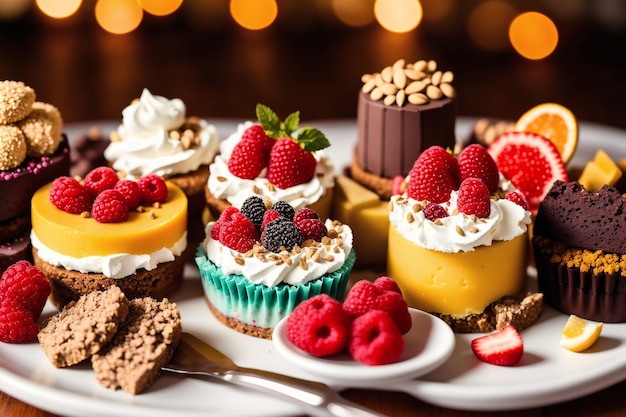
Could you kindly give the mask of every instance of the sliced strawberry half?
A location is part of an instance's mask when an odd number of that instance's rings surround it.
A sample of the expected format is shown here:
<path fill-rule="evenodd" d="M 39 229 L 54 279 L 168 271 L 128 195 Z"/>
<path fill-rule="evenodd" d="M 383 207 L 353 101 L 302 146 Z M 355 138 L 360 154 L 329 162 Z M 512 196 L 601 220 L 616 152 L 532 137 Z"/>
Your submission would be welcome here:
<path fill-rule="evenodd" d="M 472 350 L 478 359 L 489 364 L 504 366 L 514 365 L 521 359 L 524 350 L 523 341 L 521 337 L 512 324 L 507 326 L 496 332 L 485 335 L 472 340 L 471 345 Z"/>
<path fill-rule="evenodd" d="M 488 147 L 488 151 L 496 163 L 498 169 L 525 197 L 528 202 L 531 213 L 536 214 L 540 203 L 556 180 L 568 181 L 568 175 L 558 150 L 551 141 L 537 134 L 526 132 L 509 132 L 501 135 Z"/>

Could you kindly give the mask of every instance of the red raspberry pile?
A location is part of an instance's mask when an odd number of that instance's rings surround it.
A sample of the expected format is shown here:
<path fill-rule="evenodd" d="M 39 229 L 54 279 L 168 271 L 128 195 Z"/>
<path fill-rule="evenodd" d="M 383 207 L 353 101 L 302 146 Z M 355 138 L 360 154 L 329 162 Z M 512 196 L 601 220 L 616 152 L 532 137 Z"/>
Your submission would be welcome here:
<path fill-rule="evenodd" d="M 223 211 L 211 230 L 211 237 L 225 246 L 242 253 L 250 251 L 258 241 L 268 250 L 273 252 L 290 251 L 296 246 L 301 246 L 304 241 L 309 240 L 321 241 L 328 234 L 328 230 L 316 212 L 309 208 L 302 208 L 296 212 L 291 205 L 283 201 L 278 201 L 268 208 L 263 200 L 257 196 L 247 197 L 240 210 L 232 206 Z"/>
<path fill-rule="evenodd" d="M 451 191 L 457 190 L 457 205 L 460 212 L 482 218 L 490 217 L 490 197 L 498 190 L 499 180 L 498 168 L 494 160 L 485 148 L 477 144 L 472 144 L 461 151 L 457 158 L 450 152 L 439 146 L 433 146 L 427 149 L 419 156 L 411 170 L 407 191 L 408 197 L 421 201 L 429 201 L 425 213 L 427 219 L 434 221 L 439 218 L 447 217 L 447 213 L 441 204 L 449 201 Z M 529 209 L 523 194 L 513 191 L 504 196 L 524 208 Z"/>
<path fill-rule="evenodd" d="M 343 304 L 329 296 L 324 294 L 313 297 L 299 304 L 287 318 L 286 331 L 288 340 L 301 349 L 314 356 L 321 357 L 336 354 L 347 350 L 356 361 L 369 365 L 381 365 L 391 363 L 397 360 L 404 350 L 404 341 L 402 335 L 411 330 L 412 320 L 407 304 L 394 280 L 388 277 L 379 277 L 373 283 L 366 280 L 358 281 L 349 291 Z"/>
<path fill-rule="evenodd" d="M 310 127 L 299 128 L 299 112 L 292 113 L 282 122 L 272 110 L 262 104 L 257 104 L 256 112 L 260 125 L 255 125 L 247 129 L 243 134 L 241 140 L 234 148 L 228 162 L 228 169 L 234 175 L 243 179 L 253 179 L 259 176 L 263 170 L 267 167 L 267 178 L 270 183 L 279 188 L 283 189 L 310 181 L 314 177 L 317 164 L 312 152 L 328 147 L 330 143 L 321 131 Z M 296 130 L 298 135 L 294 137 Z"/>
<path fill-rule="evenodd" d="M 50 285 L 42 272 L 27 261 L 19 261 L 5 270 L 0 279 L 0 341 L 8 343 L 19 343 L 35 338 L 39 330 L 37 323 L 47 299 L 51 291 Z"/>
<path fill-rule="evenodd" d="M 166 183 L 159 175 L 151 174 L 143 177 L 136 181 L 125 179 L 120 179 L 112 168 L 106 167 L 98 167 L 88 173 L 81 184 L 77 179 L 65 176 L 55 179 L 50 190 L 50 201 L 59 209 L 72 214 L 79 214 L 87 212 L 99 223 L 117 223 L 126 221 L 131 211 L 135 210 L 141 205 L 151 205 L 155 203 L 163 203 L 167 200 L 168 192 Z"/>

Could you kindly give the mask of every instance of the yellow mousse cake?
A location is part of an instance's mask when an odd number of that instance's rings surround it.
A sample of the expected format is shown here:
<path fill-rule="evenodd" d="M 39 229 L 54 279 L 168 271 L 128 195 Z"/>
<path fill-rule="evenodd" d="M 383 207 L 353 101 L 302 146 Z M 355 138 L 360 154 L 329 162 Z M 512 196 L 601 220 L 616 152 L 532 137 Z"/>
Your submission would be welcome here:
<path fill-rule="evenodd" d="M 532 324 L 540 316 L 542 300 L 541 294 L 527 293 L 528 233 L 531 216 L 526 200 L 498 171 L 492 159 L 480 145 L 471 145 L 457 156 L 439 147 L 428 148 L 417 160 L 410 174 L 406 192 L 390 197 L 388 212 L 389 228 L 387 274 L 398 283 L 409 305 L 441 317 L 457 332 L 487 332 L 512 324 L 519 330 Z"/>
<path fill-rule="evenodd" d="M 90 216 L 69 213 L 59 209 L 52 203 L 49 195 L 52 183 L 45 185 L 34 194 L 31 202 L 33 253 L 36 265 L 43 270 L 52 286 L 52 301 L 59 306 L 79 298 L 82 294 L 118 285 L 129 298 L 148 296 L 161 298 L 170 294 L 178 287 L 182 278 L 183 261 L 182 254 L 187 244 L 187 199 L 181 188 L 167 182 L 167 200 L 159 204 L 139 208 L 130 212 L 127 220 L 119 223 L 100 223 Z"/>

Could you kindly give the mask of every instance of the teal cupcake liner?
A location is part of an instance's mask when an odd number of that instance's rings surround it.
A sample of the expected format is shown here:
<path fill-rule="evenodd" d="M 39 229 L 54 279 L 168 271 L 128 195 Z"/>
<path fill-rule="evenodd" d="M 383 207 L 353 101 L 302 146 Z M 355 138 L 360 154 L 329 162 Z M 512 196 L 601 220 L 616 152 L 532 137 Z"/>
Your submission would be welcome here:
<path fill-rule="evenodd" d="M 299 303 L 316 295 L 327 294 L 340 301 L 344 299 L 349 275 L 354 265 L 356 258 L 355 251 L 352 249 L 343 266 L 339 269 L 307 283 L 298 285 L 282 284 L 270 287 L 260 284 L 254 284 L 242 275 L 225 275 L 220 268 L 208 259 L 204 248 L 200 245 L 197 251 L 195 261 L 198 266 L 201 276 L 203 288 L 206 296 L 215 309 L 228 318 L 234 318 L 246 324 L 263 328 L 273 328 L 278 322 L 289 314 Z"/>

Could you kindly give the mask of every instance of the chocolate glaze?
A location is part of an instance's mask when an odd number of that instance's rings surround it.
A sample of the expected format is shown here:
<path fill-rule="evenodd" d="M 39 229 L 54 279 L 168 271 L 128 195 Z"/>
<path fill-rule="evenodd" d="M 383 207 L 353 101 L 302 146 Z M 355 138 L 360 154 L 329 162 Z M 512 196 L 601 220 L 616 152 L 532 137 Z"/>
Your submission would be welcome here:
<path fill-rule="evenodd" d="M 533 244 L 537 270 L 539 291 L 543 293 L 546 302 L 558 310 L 567 314 L 573 314 L 589 320 L 605 322 L 626 322 L 626 279 L 618 273 L 608 274 L 604 273 L 594 274 L 591 270 L 583 272 L 579 267 L 571 268 L 554 262 L 550 262 L 551 254 L 542 252 L 537 246 Z"/>
<path fill-rule="evenodd" d="M 398 175 L 407 176 L 415 161 L 422 151 L 430 146 L 437 145 L 454 149 L 455 143 L 455 130 L 456 104 L 454 98 L 448 98 L 440 100 L 432 100 L 428 103 L 423 105 L 415 105 L 408 103 L 401 107 L 395 105 L 387 106 L 381 101 L 373 101 L 367 94 L 360 92 L 358 101 L 357 122 L 358 140 L 356 150 L 356 155 L 359 165 L 364 169 L 376 175 L 389 178 Z"/>
<path fill-rule="evenodd" d="M 70 159 L 69 147 L 67 139 L 64 135 L 58 148 L 52 156 L 48 156 L 37 158 L 27 158 L 19 167 L 9 170 L 2 171 L 0 174 L 0 221 L 3 221 L 30 211 L 30 200 L 35 191 L 45 184 L 60 176 L 69 175 Z"/>
<path fill-rule="evenodd" d="M 570 182 L 556 181 L 549 192 L 541 203 L 535 221 L 533 233 L 563 244 L 580 248 L 598 250 L 611 253 L 626 254 L 626 200 L 616 188 L 606 185 L 597 192 L 589 192 L 580 184 L 576 182 Z"/>
<path fill-rule="evenodd" d="M 20 260 L 27 260 L 32 263 L 31 245 L 29 235 L 31 231 L 27 231 L 22 237 L 7 243 L 0 244 L 0 273 L 7 269 L 11 265 Z"/>

